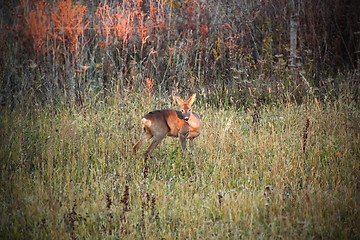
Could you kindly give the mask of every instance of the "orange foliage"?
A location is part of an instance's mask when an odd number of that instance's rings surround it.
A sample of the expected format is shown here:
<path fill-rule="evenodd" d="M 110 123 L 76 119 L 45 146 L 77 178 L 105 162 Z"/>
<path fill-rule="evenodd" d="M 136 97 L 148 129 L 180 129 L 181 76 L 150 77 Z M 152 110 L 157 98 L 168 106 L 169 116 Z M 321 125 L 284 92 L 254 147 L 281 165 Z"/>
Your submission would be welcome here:
<path fill-rule="evenodd" d="M 209 29 L 207 25 L 205 24 L 201 26 L 200 29 L 202 41 L 204 41 L 209 31 Z"/>
<path fill-rule="evenodd" d="M 150 17 L 151 22 L 152 20 L 152 27 L 164 29 L 166 26 L 166 15 L 165 4 L 165 0 L 150 0 L 149 3 L 150 7 L 149 11 Z"/>
<path fill-rule="evenodd" d="M 150 78 L 146 78 L 145 81 L 145 83 L 142 83 L 143 87 L 145 93 L 150 97 L 153 95 L 154 85 L 154 80 Z"/>
<path fill-rule="evenodd" d="M 29 0 L 21 0 L 20 8 L 23 13 L 18 16 L 25 19 L 26 27 L 24 33 L 28 37 L 33 41 L 35 50 L 38 51 L 45 52 L 49 50 L 43 47 L 46 42 L 52 38 L 59 40 L 73 53 L 77 53 L 78 47 L 78 41 L 80 36 L 88 26 L 88 23 L 84 23 L 84 18 L 86 13 L 87 7 L 82 5 L 79 1 L 73 4 L 72 0 L 60 0 L 52 7 L 44 0 L 30 2 Z M 16 27 L 16 32 L 21 32 L 23 27 L 19 23 Z M 31 10 L 32 6 L 35 9 Z"/>
<path fill-rule="evenodd" d="M 98 47 L 101 47 L 106 46 L 106 43 L 107 42 L 103 41 L 98 43 Z"/>
<path fill-rule="evenodd" d="M 122 40 L 124 45 L 126 45 L 128 42 L 130 37 L 131 37 L 133 30 L 132 26 L 133 24 L 133 17 L 134 19 L 133 13 L 132 15 L 130 11 L 124 11 L 122 15 L 118 14 L 115 14 L 112 16 L 114 25 L 114 35 L 118 38 Z"/>
<path fill-rule="evenodd" d="M 143 45 L 146 41 L 148 34 L 148 29 L 145 24 L 145 15 L 143 11 L 142 10 L 141 3 L 142 5 L 142 0 L 134 0 L 134 5 L 137 7 L 133 8 L 133 12 L 136 19 L 138 31 L 138 35 L 141 40 L 141 41 Z"/>
<path fill-rule="evenodd" d="M 96 30 L 99 35 L 105 37 L 107 40 L 110 36 L 110 35 L 113 23 L 112 23 L 110 15 L 111 14 L 111 10 L 110 6 L 104 4 L 101 6 L 99 5 L 96 10 L 95 13 L 95 21 L 94 25 Z"/>
<path fill-rule="evenodd" d="M 143 45 L 149 37 L 149 32 L 151 29 L 162 28 L 166 27 L 165 21 L 166 17 L 165 10 L 165 0 L 150 0 L 149 3 L 150 7 L 148 12 L 143 12 L 142 8 L 143 0 L 125 0 L 115 8 L 110 6 L 105 3 L 102 3 L 96 8 L 94 25 L 98 35 L 102 37 L 102 41 L 106 41 L 108 43 L 113 41 L 113 39 L 122 41 L 124 45 L 128 44 L 130 40 L 137 36 Z"/>
<path fill-rule="evenodd" d="M 151 34 L 155 34 L 154 30 L 166 28 L 166 19 L 165 0 L 149 0 L 149 8 L 147 12 L 143 12 L 143 0 L 126 0 L 114 6 L 110 6 L 105 2 L 100 3 L 95 12 L 95 16 L 93 21 L 93 25 L 100 39 L 98 47 L 108 46 L 119 41 L 126 45 L 133 39 L 138 39 L 143 46 Z M 32 6 L 29 0 L 21 0 L 21 4 L 27 25 L 26 34 L 33 40 L 36 51 L 47 51 L 43 47 L 47 40 L 58 40 L 72 53 L 78 54 L 79 44 L 79 38 L 87 28 L 89 23 L 84 20 L 86 15 L 87 7 L 78 2 L 74 2 L 71 0 L 58 0 L 52 6 L 44 0 L 34 1 L 34 10 L 31 10 Z"/>
<path fill-rule="evenodd" d="M 72 0 L 66 0 L 62 1 L 59 1 L 57 5 L 53 10 L 52 14 L 52 18 L 54 25 L 54 33 L 51 35 L 65 44 L 69 44 L 70 49 L 72 53 L 77 53 L 79 36 L 84 32 L 88 25 L 88 23 L 84 23 L 84 19 L 87 7 L 83 5 L 79 2 L 76 2 L 74 6 L 72 3 Z"/>
<path fill-rule="evenodd" d="M 115 37 L 119 40 L 125 45 L 127 44 L 132 35 L 133 29 L 133 25 L 134 25 L 133 21 L 135 13 L 131 7 L 126 5 L 126 1 L 123 5 L 112 8 L 105 3 L 97 7 L 95 14 L 95 21 L 94 25 L 98 35 L 102 37 L 104 41 L 108 43 L 113 41 L 113 37 Z"/>
<path fill-rule="evenodd" d="M 26 33 L 33 41 L 36 49 L 38 51 L 42 51 L 43 49 L 44 51 L 43 46 L 46 40 L 50 27 L 49 4 L 44 1 L 45 0 L 41 0 L 37 2 L 35 2 L 35 9 L 30 11 L 28 15 L 24 16 L 28 27 Z"/>

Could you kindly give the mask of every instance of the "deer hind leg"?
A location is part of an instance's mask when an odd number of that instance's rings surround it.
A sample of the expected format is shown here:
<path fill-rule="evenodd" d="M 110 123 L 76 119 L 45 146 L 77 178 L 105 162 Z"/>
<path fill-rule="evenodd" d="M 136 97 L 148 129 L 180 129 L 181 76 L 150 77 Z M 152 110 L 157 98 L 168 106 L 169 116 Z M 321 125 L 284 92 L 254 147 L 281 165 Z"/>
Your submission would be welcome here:
<path fill-rule="evenodd" d="M 156 146 L 167 136 L 165 135 L 161 136 L 155 136 L 152 142 L 149 146 L 145 153 L 145 158 L 147 158 L 151 155 L 152 151 L 156 148 Z"/>
<path fill-rule="evenodd" d="M 149 130 L 145 128 L 144 131 L 144 132 L 142 136 L 138 142 L 133 146 L 133 150 L 136 154 L 136 152 L 145 142 L 153 137 L 153 136 Z"/>

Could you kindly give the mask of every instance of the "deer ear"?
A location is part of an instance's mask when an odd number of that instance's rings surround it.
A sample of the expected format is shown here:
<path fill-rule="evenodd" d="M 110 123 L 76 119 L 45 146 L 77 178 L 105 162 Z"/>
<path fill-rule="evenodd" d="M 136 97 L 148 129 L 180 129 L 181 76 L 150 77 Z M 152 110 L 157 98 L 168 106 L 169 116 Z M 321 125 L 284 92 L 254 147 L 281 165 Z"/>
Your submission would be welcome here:
<path fill-rule="evenodd" d="M 179 105 L 183 106 L 185 103 L 183 100 L 176 96 L 173 96 L 174 100 L 176 100 L 177 101 Z"/>
<path fill-rule="evenodd" d="M 190 106 L 193 104 L 196 99 L 196 93 L 194 94 L 187 100 L 187 104 Z"/>

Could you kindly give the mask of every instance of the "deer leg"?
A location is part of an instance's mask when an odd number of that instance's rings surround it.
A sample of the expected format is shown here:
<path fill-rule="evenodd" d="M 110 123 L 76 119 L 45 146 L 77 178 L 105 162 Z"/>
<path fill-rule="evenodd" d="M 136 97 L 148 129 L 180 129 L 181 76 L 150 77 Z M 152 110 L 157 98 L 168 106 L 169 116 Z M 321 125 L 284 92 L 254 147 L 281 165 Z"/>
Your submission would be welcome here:
<path fill-rule="evenodd" d="M 149 146 L 145 153 L 145 159 L 147 159 L 155 148 L 166 136 L 166 135 L 164 136 L 160 136 L 154 137 L 153 141 L 152 142 Z"/>
<path fill-rule="evenodd" d="M 133 147 L 134 154 L 135 152 L 136 154 L 136 152 L 145 142 L 153 137 L 151 133 L 148 131 L 144 131 L 144 132 L 141 138 Z"/>
<path fill-rule="evenodd" d="M 186 147 L 186 141 L 189 135 L 189 129 L 188 125 L 184 125 L 180 131 L 179 132 L 180 143 L 183 151 L 185 151 Z"/>
<path fill-rule="evenodd" d="M 182 150 L 183 155 L 184 153 L 185 158 L 189 157 L 188 156 L 188 151 L 186 151 L 187 138 L 188 134 L 184 135 L 180 135 L 180 142 Z"/>
<path fill-rule="evenodd" d="M 186 136 L 182 135 L 180 135 L 180 143 L 183 151 L 185 151 L 186 147 Z"/>

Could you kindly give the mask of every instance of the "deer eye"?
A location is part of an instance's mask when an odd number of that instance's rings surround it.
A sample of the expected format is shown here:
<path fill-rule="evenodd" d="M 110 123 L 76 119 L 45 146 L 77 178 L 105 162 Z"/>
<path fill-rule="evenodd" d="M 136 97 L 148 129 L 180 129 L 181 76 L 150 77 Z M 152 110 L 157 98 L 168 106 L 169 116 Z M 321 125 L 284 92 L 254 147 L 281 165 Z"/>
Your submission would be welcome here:
<path fill-rule="evenodd" d="M 184 110 L 181 110 L 182 113 L 184 113 Z"/>
<path fill-rule="evenodd" d="M 187 110 L 190 112 L 193 110 L 191 109 Z"/>

